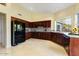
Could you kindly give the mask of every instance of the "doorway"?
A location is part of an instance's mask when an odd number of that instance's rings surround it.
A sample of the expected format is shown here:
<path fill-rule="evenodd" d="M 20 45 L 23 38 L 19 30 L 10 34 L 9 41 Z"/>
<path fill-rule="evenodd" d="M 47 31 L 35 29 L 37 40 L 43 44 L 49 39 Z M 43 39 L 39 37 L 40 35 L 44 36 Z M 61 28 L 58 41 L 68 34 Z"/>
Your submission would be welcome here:
<path fill-rule="evenodd" d="M 1 13 L 0 14 L 0 48 L 5 47 L 6 43 L 6 15 Z"/>

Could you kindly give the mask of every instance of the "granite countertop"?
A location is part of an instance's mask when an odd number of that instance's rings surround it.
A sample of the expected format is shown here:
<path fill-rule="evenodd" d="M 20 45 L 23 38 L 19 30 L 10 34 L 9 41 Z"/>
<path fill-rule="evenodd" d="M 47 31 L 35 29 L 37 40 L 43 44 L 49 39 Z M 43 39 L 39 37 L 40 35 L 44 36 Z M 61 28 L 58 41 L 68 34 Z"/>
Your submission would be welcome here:
<path fill-rule="evenodd" d="M 50 32 L 57 33 L 61 33 L 73 38 L 79 38 L 79 34 L 69 34 L 69 32 L 64 32 L 52 31 L 33 31 L 36 32 Z"/>
<path fill-rule="evenodd" d="M 79 35 L 67 35 L 70 37 L 75 38 L 79 38 Z"/>
<path fill-rule="evenodd" d="M 64 34 L 72 38 L 79 38 L 79 34 L 70 34 L 65 32 L 61 32 Z"/>
<path fill-rule="evenodd" d="M 59 32 L 51 31 L 57 33 L 61 33 L 73 38 L 79 38 L 79 34 L 69 34 L 69 32 Z"/>

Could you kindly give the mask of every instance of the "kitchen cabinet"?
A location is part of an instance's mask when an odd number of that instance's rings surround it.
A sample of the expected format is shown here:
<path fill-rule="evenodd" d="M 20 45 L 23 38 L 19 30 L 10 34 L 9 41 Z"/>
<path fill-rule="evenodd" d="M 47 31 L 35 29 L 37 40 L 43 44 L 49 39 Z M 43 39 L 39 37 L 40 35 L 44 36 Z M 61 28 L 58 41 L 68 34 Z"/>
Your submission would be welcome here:
<path fill-rule="evenodd" d="M 65 47 L 66 46 L 68 46 L 70 41 L 70 38 L 64 34 L 58 33 L 51 33 L 51 41 L 52 41 Z"/>
<path fill-rule="evenodd" d="M 26 21 L 25 25 L 28 29 L 29 26 L 29 23 L 27 22 Z"/>
<path fill-rule="evenodd" d="M 31 33 L 32 34 L 31 32 L 27 32 L 26 34 L 25 32 L 25 38 L 26 40 L 32 37 Z"/>
<path fill-rule="evenodd" d="M 72 38 L 71 36 L 70 41 L 70 56 L 79 56 L 79 38 Z"/>
<path fill-rule="evenodd" d="M 45 38 L 44 36 L 45 40 L 51 40 L 51 32 L 44 32 Z"/>
<path fill-rule="evenodd" d="M 30 38 L 31 38 L 31 32 L 28 32 L 29 30 L 26 32 L 25 33 L 25 38 L 26 40 Z M 31 22 L 26 22 L 25 24 L 25 28 L 31 28 Z"/>
<path fill-rule="evenodd" d="M 33 32 L 32 34 L 32 38 L 42 39 L 45 40 L 49 40 L 58 44 L 64 46 L 64 47 L 69 45 L 70 40 L 68 39 L 71 39 L 67 36 L 63 34 L 58 33 L 46 32 Z"/>
<path fill-rule="evenodd" d="M 51 27 L 51 21 L 49 20 L 47 21 L 42 21 L 32 22 L 31 26 L 32 24 L 32 28 L 43 27 Z"/>
<path fill-rule="evenodd" d="M 35 32 L 31 32 L 32 34 L 31 33 L 32 37 L 31 35 L 32 38 L 37 38 L 37 33 Z"/>
<path fill-rule="evenodd" d="M 39 34 L 41 35 L 41 39 L 44 39 L 45 40 L 47 39 L 47 35 L 46 34 L 47 34 L 46 32 L 43 32 Z M 42 35 L 41 34 L 42 34 Z"/>

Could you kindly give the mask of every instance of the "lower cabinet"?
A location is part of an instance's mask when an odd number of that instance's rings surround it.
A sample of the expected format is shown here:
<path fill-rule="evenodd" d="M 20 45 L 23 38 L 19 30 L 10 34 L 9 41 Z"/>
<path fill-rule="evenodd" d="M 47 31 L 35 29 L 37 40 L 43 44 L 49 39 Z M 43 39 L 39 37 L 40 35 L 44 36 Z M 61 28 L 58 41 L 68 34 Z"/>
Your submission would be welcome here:
<path fill-rule="evenodd" d="M 27 32 L 26 34 L 25 32 L 25 38 L 26 40 L 32 37 L 32 33 L 31 32 Z"/>
<path fill-rule="evenodd" d="M 79 56 L 79 38 L 70 38 L 70 56 Z"/>
<path fill-rule="evenodd" d="M 56 43 L 61 45 L 64 46 L 64 47 L 69 45 L 70 40 L 68 39 L 71 39 L 67 36 L 63 34 L 50 32 L 32 32 L 32 38 L 42 39 L 45 40 L 49 40 Z"/>
<path fill-rule="evenodd" d="M 51 32 L 45 32 L 44 36 L 45 34 L 45 39 L 47 40 L 51 40 Z"/>

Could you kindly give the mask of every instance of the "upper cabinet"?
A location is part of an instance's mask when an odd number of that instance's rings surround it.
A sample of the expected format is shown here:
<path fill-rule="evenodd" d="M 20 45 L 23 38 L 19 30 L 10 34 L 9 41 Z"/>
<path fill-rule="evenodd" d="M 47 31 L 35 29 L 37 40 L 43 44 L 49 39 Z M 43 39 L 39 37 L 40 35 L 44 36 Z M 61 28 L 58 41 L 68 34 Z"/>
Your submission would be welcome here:
<path fill-rule="evenodd" d="M 49 21 L 44 21 L 32 22 L 32 28 L 43 27 L 48 27 L 46 28 L 51 27 L 51 20 L 47 20 Z"/>

